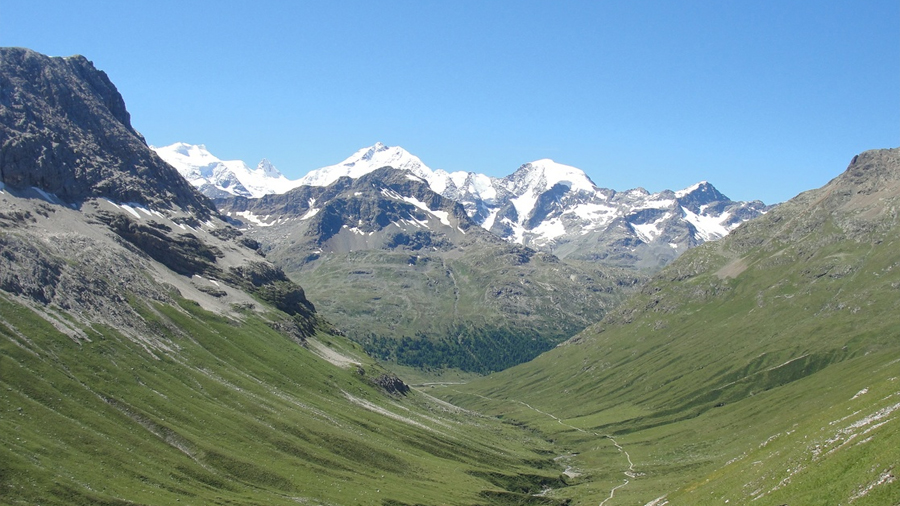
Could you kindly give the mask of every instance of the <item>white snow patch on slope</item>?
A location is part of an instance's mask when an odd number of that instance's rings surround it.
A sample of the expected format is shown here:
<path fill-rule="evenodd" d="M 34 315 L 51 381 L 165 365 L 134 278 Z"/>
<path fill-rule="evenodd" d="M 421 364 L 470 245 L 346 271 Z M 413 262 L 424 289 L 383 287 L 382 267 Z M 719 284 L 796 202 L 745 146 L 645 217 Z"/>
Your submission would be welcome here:
<path fill-rule="evenodd" d="M 488 216 L 484 221 L 481 226 L 486 230 L 490 230 L 493 225 L 497 215 L 499 213 L 499 209 L 493 209 Z"/>
<path fill-rule="evenodd" d="M 637 207 L 636 205 L 633 209 L 637 210 L 644 209 L 666 209 L 671 207 L 675 204 L 675 200 L 671 199 L 656 199 L 650 198 Z"/>
<path fill-rule="evenodd" d="M 661 233 L 657 226 L 657 222 L 647 224 L 630 224 L 638 236 L 643 242 L 648 243 L 652 242 L 653 239 Z"/>
<path fill-rule="evenodd" d="M 443 225 L 450 226 L 449 213 L 445 211 L 435 210 L 429 209 L 427 205 L 423 202 L 416 199 L 412 197 L 402 197 L 402 200 L 412 204 L 418 208 L 434 216 L 440 220 Z"/>
<path fill-rule="evenodd" d="M 253 223 L 258 226 L 271 226 L 275 223 L 267 223 L 266 221 L 269 217 L 269 215 L 261 218 L 250 211 L 242 211 L 240 212 L 236 212 L 235 214 Z"/>
<path fill-rule="evenodd" d="M 726 236 L 730 230 L 725 224 L 731 213 L 724 213 L 720 216 L 698 215 L 683 207 L 681 208 L 685 214 L 685 220 L 692 224 L 697 230 L 701 238 L 705 241 L 710 241 L 719 239 Z"/>
<path fill-rule="evenodd" d="M 538 195 L 533 194 L 532 192 L 529 192 L 511 200 L 517 212 L 517 223 L 520 224 L 524 223 L 527 219 L 529 214 L 535 207 Z"/>
<path fill-rule="evenodd" d="M 318 208 L 311 208 L 299 219 L 302 220 L 300 221 L 309 219 L 315 216 L 321 210 Z"/>
<path fill-rule="evenodd" d="M 129 205 L 125 204 L 122 204 L 117 206 L 125 210 L 131 214 L 138 219 L 141 219 L 141 215 L 137 211 L 137 210 Z"/>
<path fill-rule="evenodd" d="M 547 242 L 566 234 L 566 229 L 560 218 L 555 218 L 550 220 L 542 222 L 540 225 L 532 229 L 531 232 Z"/>
<path fill-rule="evenodd" d="M 469 183 L 465 189 L 467 192 L 477 196 L 484 201 L 489 204 L 493 203 L 497 197 L 497 192 L 494 186 L 494 179 L 486 175 L 473 173 L 468 173 L 466 178 L 461 184 Z"/>

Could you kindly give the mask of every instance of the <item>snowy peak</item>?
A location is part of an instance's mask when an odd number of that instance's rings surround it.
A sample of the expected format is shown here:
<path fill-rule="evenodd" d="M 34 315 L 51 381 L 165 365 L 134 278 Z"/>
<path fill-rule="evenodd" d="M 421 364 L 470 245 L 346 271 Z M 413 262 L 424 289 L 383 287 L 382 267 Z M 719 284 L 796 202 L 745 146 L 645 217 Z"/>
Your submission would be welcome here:
<path fill-rule="evenodd" d="M 572 190 L 594 192 L 597 188 L 587 175 L 580 169 L 555 162 L 549 159 L 543 159 L 524 164 L 513 174 L 504 178 L 505 187 L 515 195 L 520 196 L 527 192 L 534 193 L 542 193 L 549 190 L 559 183 Z"/>
<path fill-rule="evenodd" d="M 264 176 L 270 178 L 278 178 L 283 177 L 276 167 L 267 159 L 263 158 L 259 163 L 256 169 L 256 171 L 260 173 Z"/>
<path fill-rule="evenodd" d="M 180 174 L 209 197 L 219 197 L 233 195 L 255 198 L 274 193 L 283 193 L 296 186 L 295 182 L 288 180 L 265 158 L 253 170 L 242 160 L 221 160 L 208 151 L 205 145 L 178 142 L 171 145 L 162 147 L 151 147 L 165 161 L 177 169 Z"/>
<path fill-rule="evenodd" d="M 680 204 L 684 207 L 696 213 L 701 213 L 708 206 L 714 203 L 721 202 L 730 202 L 729 198 L 720 192 L 712 185 L 705 180 L 692 186 L 674 193 Z"/>
<path fill-rule="evenodd" d="M 151 146 L 165 161 L 174 167 L 189 181 L 193 182 L 194 179 L 212 177 L 216 168 L 223 164 L 221 160 L 211 154 L 203 144 L 194 145 L 181 142 L 177 142 L 171 145 L 159 148 Z"/>
<path fill-rule="evenodd" d="M 642 187 L 621 192 L 599 187 L 580 169 L 544 158 L 523 164 L 509 176 L 498 178 L 472 172 L 433 170 L 403 148 L 378 143 L 355 152 L 340 163 L 312 171 L 299 180 L 288 180 L 267 160 L 262 160 L 253 170 L 241 161 L 223 161 L 210 154 L 205 146 L 179 143 L 155 150 L 205 194 L 213 198 L 234 195 L 253 197 L 284 192 L 301 186 L 323 192 L 341 178 L 357 179 L 374 176 L 425 183 L 434 193 L 461 204 L 467 216 L 481 227 L 510 242 L 554 252 L 557 256 L 597 260 L 624 266 L 659 267 L 693 246 L 723 237 L 742 222 L 764 213 L 767 208 L 762 202 L 733 202 L 705 180 L 678 191 L 666 190 L 652 194 Z M 375 173 L 386 166 L 394 170 Z"/>
<path fill-rule="evenodd" d="M 435 173 L 422 163 L 420 159 L 399 146 L 389 147 L 379 142 L 372 146 L 361 149 L 340 163 L 335 165 L 324 167 L 313 171 L 297 181 L 298 185 L 315 186 L 328 186 L 342 177 L 348 177 L 355 179 L 372 172 L 377 169 L 388 166 L 400 170 L 407 170 L 429 182 L 435 178 Z"/>

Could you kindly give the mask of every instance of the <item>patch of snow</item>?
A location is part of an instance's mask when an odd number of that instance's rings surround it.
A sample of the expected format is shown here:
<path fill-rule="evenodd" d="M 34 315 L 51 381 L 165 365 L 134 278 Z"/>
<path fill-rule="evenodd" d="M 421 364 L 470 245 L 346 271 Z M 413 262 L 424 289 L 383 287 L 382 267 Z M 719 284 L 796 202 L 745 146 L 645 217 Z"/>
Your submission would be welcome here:
<path fill-rule="evenodd" d="M 499 209 L 493 209 L 481 225 L 485 230 L 490 230 L 493 225 L 497 215 L 499 213 Z"/>
<path fill-rule="evenodd" d="M 320 210 L 319 208 L 310 208 L 301 218 L 300 216 L 300 220 L 306 220 L 311 218 L 315 216 Z"/>
<path fill-rule="evenodd" d="M 238 216 L 245 219 L 250 222 L 256 225 L 265 227 L 274 225 L 274 223 L 268 223 L 264 221 L 268 216 L 261 218 L 254 214 L 250 211 L 243 211 L 234 213 Z"/>
<path fill-rule="evenodd" d="M 512 222 L 509 218 L 503 218 L 500 222 L 509 225 L 513 232 L 512 239 L 511 237 L 510 242 L 517 244 L 524 244 L 524 235 L 526 231 L 525 228 L 517 223 Z"/>
<path fill-rule="evenodd" d="M 555 218 L 543 222 L 537 227 L 534 228 L 530 231 L 543 239 L 549 241 L 566 234 L 565 226 L 559 218 Z"/>
<path fill-rule="evenodd" d="M 468 184 L 466 191 L 476 196 L 487 203 L 490 204 L 496 202 L 497 194 L 494 184 L 494 179 L 486 175 L 473 173 L 468 173 L 466 180 Z"/>
<path fill-rule="evenodd" d="M 48 193 L 41 189 L 36 187 L 31 188 L 36 191 L 43 199 L 52 204 L 60 205 L 64 204 L 62 202 L 56 195 Z"/>
<path fill-rule="evenodd" d="M 671 217 L 667 212 L 665 215 L 652 223 L 644 224 L 629 223 L 635 232 L 642 241 L 649 244 L 653 239 L 661 234 L 660 224 Z"/>
<path fill-rule="evenodd" d="M 125 210 L 131 214 L 137 219 L 141 219 L 141 216 L 136 209 L 131 206 L 127 204 L 122 204 L 117 206 Z"/>
<path fill-rule="evenodd" d="M 593 183 L 581 169 L 558 163 L 550 159 L 541 159 L 523 165 L 518 172 L 523 170 L 527 171 L 523 183 L 528 189 L 537 190 L 543 193 L 558 184 L 562 184 L 575 191 L 584 191 L 593 193 L 597 190 Z M 519 193 L 511 188 L 514 193 Z M 521 183 L 517 186 L 521 187 Z"/>
<path fill-rule="evenodd" d="M 724 213 L 718 217 L 706 215 L 698 215 L 683 207 L 681 207 L 684 214 L 685 220 L 692 224 L 697 230 L 701 238 L 705 241 L 711 241 L 719 239 L 727 235 L 730 230 L 724 223 L 726 223 L 731 213 Z"/>
<path fill-rule="evenodd" d="M 435 210 L 430 210 L 427 204 L 412 197 L 401 197 L 401 200 L 405 201 L 426 212 L 431 214 L 440 220 L 441 223 L 447 226 L 450 226 L 449 213 L 445 211 Z"/>
<path fill-rule="evenodd" d="M 391 189 L 385 188 L 381 189 L 381 193 L 383 196 L 397 200 L 404 200 L 404 199 L 400 194 L 395 191 Z"/>
<path fill-rule="evenodd" d="M 855 394 L 851 399 L 852 400 L 854 400 L 867 393 L 868 393 L 868 387 L 864 388 Z"/>
<path fill-rule="evenodd" d="M 526 193 L 511 200 L 516 210 L 518 217 L 518 224 L 524 223 L 533 209 L 535 207 L 538 195 Z"/>
<path fill-rule="evenodd" d="M 616 207 L 609 206 L 601 204 L 585 203 L 573 207 L 570 212 L 582 220 L 592 221 L 597 221 L 600 216 L 604 216 L 604 220 L 598 220 L 607 223 L 614 218 L 618 210 Z"/>
<path fill-rule="evenodd" d="M 669 199 L 648 199 L 644 204 L 639 207 L 634 208 L 637 209 L 667 209 L 671 207 L 675 204 L 675 200 Z"/>

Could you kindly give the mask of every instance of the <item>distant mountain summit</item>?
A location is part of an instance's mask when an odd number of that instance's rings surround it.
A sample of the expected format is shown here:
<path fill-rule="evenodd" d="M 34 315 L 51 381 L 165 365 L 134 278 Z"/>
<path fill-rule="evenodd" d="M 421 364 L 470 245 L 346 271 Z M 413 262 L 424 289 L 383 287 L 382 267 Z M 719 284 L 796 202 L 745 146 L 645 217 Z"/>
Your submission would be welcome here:
<path fill-rule="evenodd" d="M 335 182 L 341 177 L 356 179 L 383 167 L 391 167 L 395 169 L 408 171 L 419 177 L 426 179 L 433 178 L 434 172 L 428 167 L 423 164 L 419 158 L 400 147 L 389 147 L 379 142 L 370 147 L 361 149 L 340 163 L 312 171 L 298 181 L 299 185 L 314 186 L 327 186 Z"/>
<path fill-rule="evenodd" d="M 328 187 L 342 178 L 358 179 L 384 167 L 390 167 L 425 183 L 435 192 L 462 205 L 469 218 L 476 224 L 509 242 L 553 253 L 559 257 L 597 261 L 609 265 L 655 269 L 667 263 L 691 247 L 723 237 L 740 224 L 765 212 L 769 208 L 760 201 L 744 202 L 732 201 L 705 180 L 678 191 L 667 190 L 652 194 L 641 188 L 620 192 L 598 186 L 580 169 L 545 158 L 524 164 L 508 176 L 497 178 L 473 172 L 433 170 L 402 147 L 390 147 L 380 143 L 361 149 L 340 163 L 314 170 L 298 180 L 288 180 L 273 167 L 263 168 L 265 161 L 253 172 L 241 161 L 222 162 L 203 147 L 179 143 L 156 150 L 206 195 L 216 198 L 232 196 L 257 197 L 263 194 L 279 194 L 300 186 Z"/>
<path fill-rule="evenodd" d="M 205 145 L 195 145 L 179 142 L 166 146 L 153 148 L 161 158 L 177 169 L 180 174 L 204 194 L 212 198 L 227 197 L 233 195 L 255 198 L 274 193 L 283 193 L 301 184 L 299 181 L 292 181 L 283 176 L 273 164 L 266 159 L 261 160 L 256 168 L 252 170 L 245 162 L 238 160 L 223 161 L 208 151 Z"/>

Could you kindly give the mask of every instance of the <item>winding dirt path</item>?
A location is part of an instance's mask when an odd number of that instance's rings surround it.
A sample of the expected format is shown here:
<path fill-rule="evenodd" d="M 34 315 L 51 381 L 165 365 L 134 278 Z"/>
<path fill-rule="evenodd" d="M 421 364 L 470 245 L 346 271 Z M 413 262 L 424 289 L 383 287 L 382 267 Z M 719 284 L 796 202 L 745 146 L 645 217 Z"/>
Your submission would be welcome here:
<path fill-rule="evenodd" d="M 634 464 L 629 454 L 620 443 L 619 443 L 609 434 L 602 435 L 598 433 L 585 430 L 566 423 L 561 419 L 554 415 L 540 410 L 522 401 L 516 400 L 509 400 L 506 402 L 514 402 L 522 405 L 540 414 L 556 420 L 559 424 L 576 431 L 608 439 L 617 449 L 621 453 L 626 457 L 628 464 L 628 468 L 623 473 L 626 477 L 622 483 L 612 488 L 608 497 L 601 502 L 598 506 L 604 506 L 614 498 L 616 491 L 628 485 L 635 476 L 634 471 Z M 498 400 L 477 394 L 470 394 L 490 401 L 495 402 Z"/>

